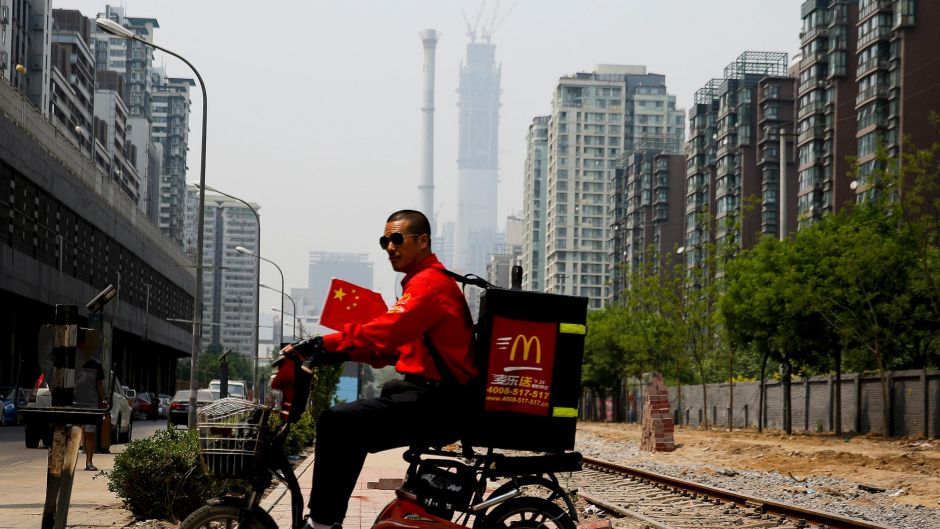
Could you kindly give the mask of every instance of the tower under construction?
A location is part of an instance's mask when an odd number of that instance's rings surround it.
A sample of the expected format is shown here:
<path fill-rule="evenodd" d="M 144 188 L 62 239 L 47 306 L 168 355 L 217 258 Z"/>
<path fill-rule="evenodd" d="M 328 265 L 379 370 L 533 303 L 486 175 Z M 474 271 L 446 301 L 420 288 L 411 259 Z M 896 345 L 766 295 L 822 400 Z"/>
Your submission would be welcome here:
<path fill-rule="evenodd" d="M 466 61 L 461 65 L 458 93 L 459 123 L 458 176 L 458 188 L 454 246 L 454 267 L 462 272 L 485 275 L 486 265 L 496 240 L 497 220 L 498 127 L 499 121 L 500 67 L 495 60 L 495 45 L 490 42 L 489 34 L 484 33 L 482 40 L 477 42 L 473 34 L 467 46 Z"/>

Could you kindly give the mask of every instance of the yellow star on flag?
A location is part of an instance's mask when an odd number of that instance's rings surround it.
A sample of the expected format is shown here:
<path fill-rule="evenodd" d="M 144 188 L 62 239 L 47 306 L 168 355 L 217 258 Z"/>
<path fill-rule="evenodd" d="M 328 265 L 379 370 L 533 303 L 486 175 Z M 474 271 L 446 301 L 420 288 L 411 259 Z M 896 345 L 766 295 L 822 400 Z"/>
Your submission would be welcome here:
<path fill-rule="evenodd" d="M 347 294 L 341 289 L 343 288 L 340 288 L 334 291 L 334 298 L 339 300 L 342 301 L 343 297 Z"/>

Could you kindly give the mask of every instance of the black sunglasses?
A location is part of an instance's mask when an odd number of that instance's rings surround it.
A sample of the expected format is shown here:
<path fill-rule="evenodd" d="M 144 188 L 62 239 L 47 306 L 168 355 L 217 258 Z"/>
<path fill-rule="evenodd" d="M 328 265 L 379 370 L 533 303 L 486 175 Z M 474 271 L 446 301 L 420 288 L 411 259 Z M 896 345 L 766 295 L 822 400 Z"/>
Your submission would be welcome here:
<path fill-rule="evenodd" d="M 380 237 L 379 242 L 380 246 L 383 250 L 387 249 L 389 243 L 395 244 L 397 246 L 401 246 L 404 242 L 406 237 L 419 237 L 423 234 L 409 234 L 405 235 L 398 232 L 394 232 L 389 236 L 384 236 Z"/>

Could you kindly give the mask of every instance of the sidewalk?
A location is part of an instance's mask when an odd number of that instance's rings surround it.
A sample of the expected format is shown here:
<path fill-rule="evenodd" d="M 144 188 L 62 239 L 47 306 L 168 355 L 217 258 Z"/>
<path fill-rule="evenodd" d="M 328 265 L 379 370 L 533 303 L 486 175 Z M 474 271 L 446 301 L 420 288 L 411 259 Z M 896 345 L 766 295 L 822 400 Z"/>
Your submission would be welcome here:
<path fill-rule="evenodd" d="M 5 467 L 0 476 L 0 529 L 39 528 L 45 499 L 47 464 L 47 450 L 36 450 L 36 459 Z M 396 449 L 368 456 L 357 487 L 352 496 L 344 525 L 345 529 L 369 529 L 379 512 L 394 496 L 394 489 L 404 476 L 407 466 L 402 457 L 404 449 Z M 89 529 L 134 527 L 136 521 L 130 512 L 122 508 L 122 503 L 107 487 L 107 478 L 95 472 L 84 471 L 84 455 L 79 453 L 79 464 L 75 473 L 67 526 L 72 529 Z M 290 497 L 284 486 L 280 485 L 262 501 L 261 506 L 271 514 L 280 527 L 290 527 Z M 295 470 L 304 495 L 305 514 L 310 491 L 313 456 L 311 455 Z M 113 454 L 95 454 L 94 461 L 99 470 L 112 470 L 115 454 L 121 451 L 124 445 L 113 445 Z"/>
<path fill-rule="evenodd" d="M 36 459 L 5 467 L 0 475 L 0 529 L 39 528 L 41 523 L 45 499 L 47 469 L 47 450 L 36 450 Z M 123 509 L 120 500 L 107 489 L 107 479 L 96 472 L 84 471 L 85 454 L 79 454 L 79 462 L 75 474 L 67 523 L 67 527 L 78 529 L 107 528 L 122 528 L 133 523 L 134 519 L 130 512 Z M 115 454 L 94 454 L 94 463 L 101 470 L 112 470 Z M 124 445 L 116 445 L 111 448 L 117 453 Z"/>
<path fill-rule="evenodd" d="M 352 495 L 343 525 L 344 529 L 369 529 L 382 508 L 394 498 L 395 490 L 404 476 L 408 464 L 401 458 L 406 449 L 402 448 L 369 455 L 366 460 L 356 488 Z M 290 496 L 285 486 L 279 486 L 261 502 L 261 507 L 270 513 L 280 527 L 289 527 L 291 519 Z M 295 470 L 304 496 L 305 513 L 310 491 L 313 458 L 312 454 Z"/>

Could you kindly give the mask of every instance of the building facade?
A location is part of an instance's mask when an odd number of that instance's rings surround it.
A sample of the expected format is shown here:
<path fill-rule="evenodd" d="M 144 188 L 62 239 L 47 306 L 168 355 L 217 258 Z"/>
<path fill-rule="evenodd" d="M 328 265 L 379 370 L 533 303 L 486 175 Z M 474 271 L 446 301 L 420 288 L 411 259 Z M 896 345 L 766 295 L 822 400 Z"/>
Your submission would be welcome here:
<path fill-rule="evenodd" d="M 203 316 L 202 345 L 204 350 L 214 345 L 245 355 L 254 355 L 256 335 L 258 328 L 256 285 L 258 261 L 256 257 L 238 252 L 235 248 L 240 246 L 257 253 L 259 240 L 258 223 L 254 214 L 241 202 L 207 191 L 205 198 L 203 266 Z M 184 251 L 190 255 L 195 255 L 197 232 L 199 189 L 191 185 L 186 191 Z M 256 211 L 260 210 L 256 204 L 250 204 Z"/>
<path fill-rule="evenodd" d="M 522 285 L 523 290 L 543 291 L 545 266 L 544 235 L 545 222 L 547 157 L 548 151 L 548 131 L 550 116 L 538 116 L 532 120 L 526 138 L 526 156 L 523 181 L 523 227 L 521 264 L 523 268 Z"/>
<path fill-rule="evenodd" d="M 609 276 L 611 284 L 610 301 L 621 299 L 622 292 L 629 286 L 630 277 L 634 272 L 669 273 L 680 260 L 681 248 L 684 244 L 685 175 L 686 159 L 683 154 L 655 149 L 636 150 L 622 158 L 615 170 L 612 198 L 614 210 L 609 249 L 611 266 Z"/>
<path fill-rule="evenodd" d="M 940 69 L 924 67 L 940 53 L 940 43 L 932 29 L 940 20 L 940 4 L 923 0 L 807 0 L 802 4 L 801 59 L 798 108 L 799 198 L 799 221 L 801 226 L 814 222 L 822 215 L 838 210 L 875 190 L 878 184 L 871 176 L 876 168 L 878 147 L 882 146 L 902 164 L 905 148 L 925 148 L 936 139 L 936 126 L 930 123 L 930 113 L 940 110 Z M 858 165 L 857 181 L 853 172 L 849 157 L 856 158 Z"/>
<path fill-rule="evenodd" d="M 724 69 L 722 77 L 711 80 L 695 93 L 695 105 L 690 114 L 690 140 L 686 147 L 687 160 L 684 255 L 687 267 L 704 265 L 711 243 L 733 249 L 752 246 L 762 234 L 778 235 L 780 196 L 790 196 L 789 204 L 794 204 L 793 166 L 786 153 L 780 153 L 780 134 L 784 133 L 784 150 L 789 152 L 793 143 L 793 128 L 793 79 L 788 76 L 787 54 L 778 52 L 747 51 L 740 55 Z M 780 173 L 782 159 L 786 194 L 781 194 Z"/>
<path fill-rule="evenodd" d="M 612 224 L 611 185 L 618 160 L 626 153 L 649 145 L 668 146 L 682 145 L 684 138 L 684 112 L 675 107 L 675 97 L 666 93 L 665 76 L 647 73 L 645 66 L 598 65 L 593 72 L 584 72 L 561 78 L 554 92 L 548 136 L 548 159 L 545 235 L 545 292 L 589 297 L 589 308 L 601 308 L 610 295 L 609 272 L 612 266 L 608 249 L 609 231 Z"/>
<path fill-rule="evenodd" d="M 152 92 L 149 100 L 152 106 L 150 113 L 151 139 L 154 144 L 160 145 L 160 149 L 154 152 L 162 153 L 160 164 L 157 220 L 159 228 L 172 240 L 182 242 L 182 213 L 184 206 L 183 200 L 186 186 L 190 107 L 190 90 L 195 84 L 192 79 L 166 77 L 161 70 L 156 70 L 153 74 Z"/>
<path fill-rule="evenodd" d="M 130 142 L 127 135 L 128 117 L 128 110 L 121 95 L 123 86 L 123 77 L 111 71 L 97 71 L 96 75 L 95 106 L 95 116 L 99 131 L 103 136 L 104 151 L 99 154 L 106 160 L 106 165 L 110 178 L 135 204 L 139 204 L 141 181 L 134 162 L 137 156 L 137 147 Z"/>
<path fill-rule="evenodd" d="M 48 116 L 52 75 L 51 60 L 51 45 L 52 13 L 51 0 L 6 0 L 0 6 L 0 78 L 4 78 L 19 92 L 28 98 L 43 116 Z"/>
<path fill-rule="evenodd" d="M 90 39 L 91 21 L 76 10 L 54 9 L 52 13 L 53 19 L 51 37 L 51 50 L 50 54 L 51 68 L 49 117 L 62 133 L 84 152 L 90 155 L 92 151 L 94 116 L 95 70 L 93 53 L 89 45 Z"/>

